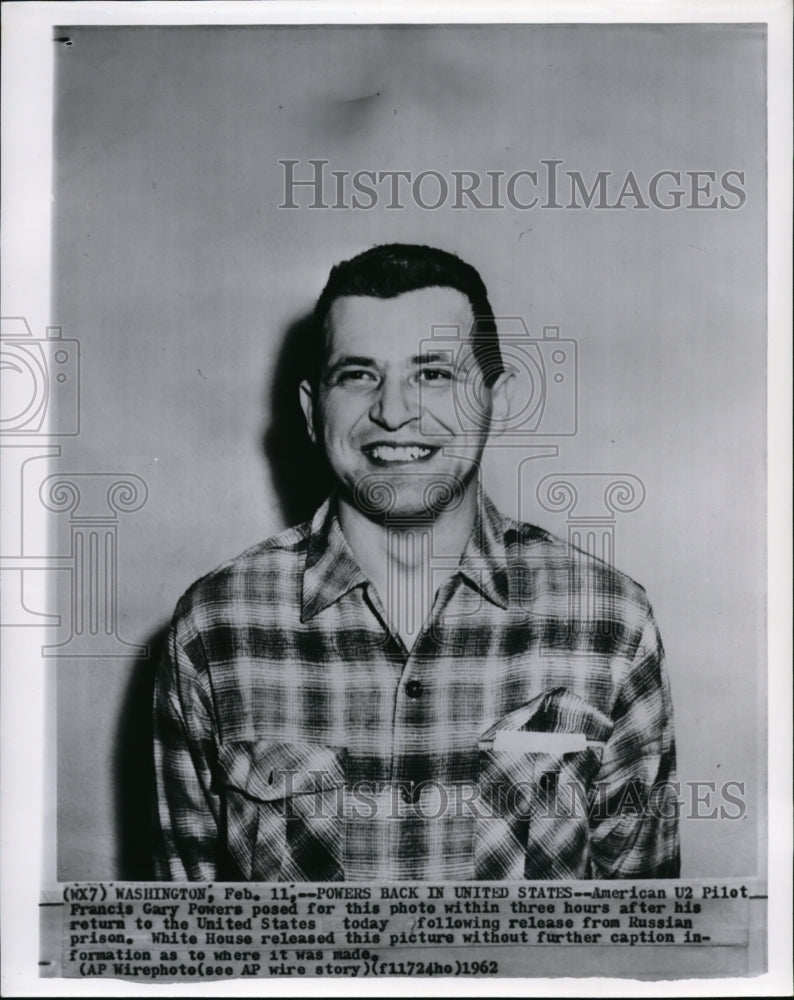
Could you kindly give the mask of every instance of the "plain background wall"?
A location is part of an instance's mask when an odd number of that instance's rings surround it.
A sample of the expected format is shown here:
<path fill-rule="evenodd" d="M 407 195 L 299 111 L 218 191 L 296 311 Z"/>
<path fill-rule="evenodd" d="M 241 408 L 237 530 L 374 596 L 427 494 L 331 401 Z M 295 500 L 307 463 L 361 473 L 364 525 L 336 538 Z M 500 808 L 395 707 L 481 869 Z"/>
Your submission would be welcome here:
<path fill-rule="evenodd" d="M 147 877 L 152 663 L 176 599 L 194 578 L 300 516 L 312 496 L 288 404 L 297 320 L 312 306 L 331 264 L 375 243 L 399 240 L 435 244 L 459 253 L 481 270 L 497 314 L 523 316 L 534 333 L 551 324 L 580 345 L 579 434 L 559 440 L 560 457 L 536 459 L 518 477 L 521 449 L 493 449 L 486 465 L 486 485 L 502 510 L 566 535 L 565 518 L 537 507 L 535 480 L 552 472 L 631 472 L 644 482 L 648 497 L 639 509 L 618 519 L 616 563 L 648 589 L 665 642 L 675 704 L 681 781 L 745 781 L 749 812 L 743 821 L 686 820 L 682 825 L 684 875 L 754 875 L 764 846 L 765 314 L 765 88 L 763 27 L 752 25 L 510 26 L 469 27 L 71 28 L 56 60 L 54 322 L 82 344 L 82 430 L 59 459 L 58 471 L 135 472 L 149 485 L 148 503 L 119 522 L 119 606 L 123 638 L 152 647 L 149 660 L 64 659 L 57 666 L 58 878 Z M 282 210 L 282 159 L 297 159 L 303 177 L 310 158 L 327 159 L 335 170 L 533 170 L 550 157 L 591 180 L 600 169 L 647 179 L 658 170 L 744 170 L 746 202 L 739 210 L 424 210 L 413 205 L 403 210 Z M 54 641 L 68 633 L 68 593 L 56 595 L 67 622 Z M 66 518 L 58 545 L 69 550 Z"/>

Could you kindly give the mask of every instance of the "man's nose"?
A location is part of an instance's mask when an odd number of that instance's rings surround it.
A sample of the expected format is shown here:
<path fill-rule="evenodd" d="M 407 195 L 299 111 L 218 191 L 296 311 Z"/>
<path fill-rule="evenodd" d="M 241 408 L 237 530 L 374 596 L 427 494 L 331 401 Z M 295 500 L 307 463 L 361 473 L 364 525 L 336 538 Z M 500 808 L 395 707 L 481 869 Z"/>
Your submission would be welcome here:
<path fill-rule="evenodd" d="M 407 384 L 404 379 L 387 377 L 383 380 L 369 413 L 371 420 L 389 430 L 395 430 L 418 417 L 419 413 L 418 391 Z"/>

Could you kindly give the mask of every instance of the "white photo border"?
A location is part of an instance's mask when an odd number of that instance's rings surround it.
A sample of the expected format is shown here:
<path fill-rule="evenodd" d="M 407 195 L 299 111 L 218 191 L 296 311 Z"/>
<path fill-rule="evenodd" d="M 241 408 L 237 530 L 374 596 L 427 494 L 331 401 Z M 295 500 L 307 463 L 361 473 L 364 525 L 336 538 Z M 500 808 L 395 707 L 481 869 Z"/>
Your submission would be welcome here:
<path fill-rule="evenodd" d="M 641 983 L 623 979 L 432 981 L 278 981 L 272 992 L 308 995 L 390 995 L 413 992 L 432 995 L 670 996 L 782 995 L 791 990 L 791 700 L 791 295 L 791 4 L 759 2 L 649 2 L 626 0 L 595 5 L 583 2 L 413 3 L 410 8 L 391 2 L 370 6 L 330 2 L 155 2 L 144 3 L 12 2 L 3 4 L 2 295 L 6 314 L 23 304 L 25 313 L 41 330 L 49 324 L 51 237 L 50 229 L 53 83 L 52 28 L 59 23 L 118 25 L 140 24 L 451 23 L 767 22 L 768 28 L 768 204 L 768 363 L 769 769 L 769 973 L 753 979 Z M 54 708 L 48 701 L 45 668 L 39 654 L 41 636 L 36 629 L 5 629 L 2 634 L 2 986 L 7 995 L 42 996 L 142 995 L 139 984 L 112 981 L 42 980 L 38 978 L 38 906 L 46 844 L 43 830 L 55 828 L 53 818 L 42 810 L 47 799 L 44 775 L 52 771 Z M 146 994 L 262 996 L 262 981 L 236 981 L 228 984 L 148 985 Z"/>

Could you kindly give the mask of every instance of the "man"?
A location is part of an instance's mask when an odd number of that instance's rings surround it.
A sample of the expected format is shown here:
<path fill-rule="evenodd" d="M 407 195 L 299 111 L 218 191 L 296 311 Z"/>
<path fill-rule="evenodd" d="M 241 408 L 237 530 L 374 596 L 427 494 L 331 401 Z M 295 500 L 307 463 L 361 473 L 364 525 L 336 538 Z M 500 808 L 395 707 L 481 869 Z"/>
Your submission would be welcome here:
<path fill-rule="evenodd" d="M 327 458 L 337 489 L 310 521 L 263 542 L 194 584 L 178 604 L 156 693 L 156 766 L 163 877 L 178 880 L 426 880 L 677 877 L 679 853 L 674 786 L 675 751 L 670 700 L 659 634 L 642 587 L 598 560 L 590 558 L 540 529 L 502 517 L 479 488 L 479 466 L 488 434 L 509 419 L 514 378 L 502 362 L 493 312 L 479 273 L 452 254 L 421 246 L 391 245 L 374 248 L 334 268 L 316 306 L 309 369 L 299 390 L 310 436 Z M 438 328 L 460 332 L 457 341 L 432 336 Z"/>

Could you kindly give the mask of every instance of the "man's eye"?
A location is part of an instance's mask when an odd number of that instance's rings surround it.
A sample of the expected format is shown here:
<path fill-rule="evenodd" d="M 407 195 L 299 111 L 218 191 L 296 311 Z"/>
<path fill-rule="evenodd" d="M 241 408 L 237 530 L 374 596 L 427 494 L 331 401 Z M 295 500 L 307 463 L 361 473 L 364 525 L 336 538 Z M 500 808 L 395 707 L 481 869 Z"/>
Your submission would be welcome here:
<path fill-rule="evenodd" d="M 336 383 L 342 385 L 347 384 L 365 384 L 376 381 L 376 375 L 372 372 L 362 369 L 348 369 L 337 374 Z"/>
<path fill-rule="evenodd" d="M 420 370 L 417 376 L 418 381 L 426 383 L 437 384 L 445 383 L 451 381 L 453 377 L 453 373 L 449 369 L 431 368 Z"/>

